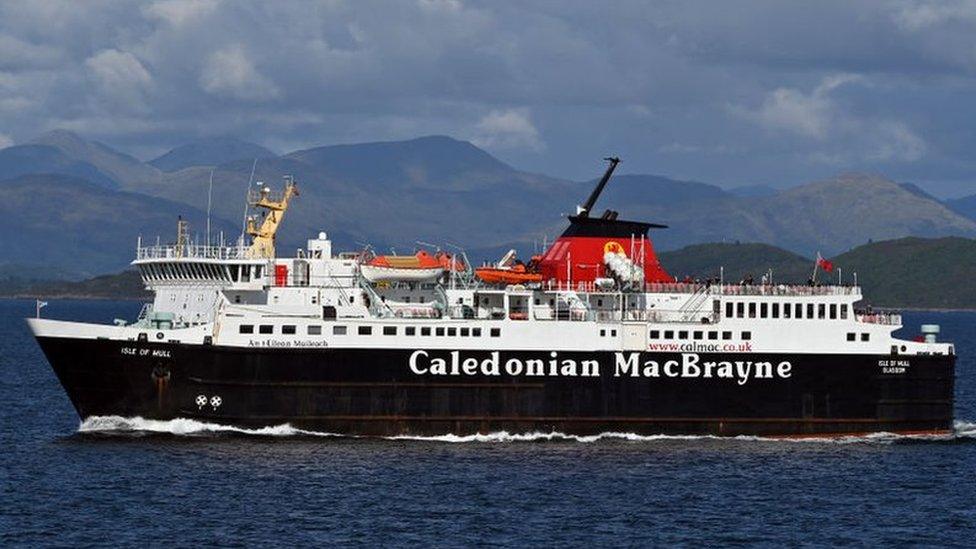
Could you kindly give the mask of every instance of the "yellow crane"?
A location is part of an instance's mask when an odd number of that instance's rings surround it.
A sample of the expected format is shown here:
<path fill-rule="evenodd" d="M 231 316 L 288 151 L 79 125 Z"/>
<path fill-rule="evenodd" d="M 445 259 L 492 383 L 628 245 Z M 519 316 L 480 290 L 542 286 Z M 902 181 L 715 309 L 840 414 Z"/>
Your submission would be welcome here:
<path fill-rule="evenodd" d="M 272 194 L 268 187 L 262 185 L 259 190 L 250 190 L 248 194 L 248 202 L 253 207 L 266 210 L 260 227 L 257 226 L 256 216 L 248 216 L 246 229 L 248 234 L 252 237 L 252 243 L 247 253 L 248 257 L 255 258 L 275 258 L 275 235 L 281 223 L 288 208 L 291 198 L 298 195 L 298 188 L 291 176 L 285 176 L 285 186 L 283 192 Z"/>

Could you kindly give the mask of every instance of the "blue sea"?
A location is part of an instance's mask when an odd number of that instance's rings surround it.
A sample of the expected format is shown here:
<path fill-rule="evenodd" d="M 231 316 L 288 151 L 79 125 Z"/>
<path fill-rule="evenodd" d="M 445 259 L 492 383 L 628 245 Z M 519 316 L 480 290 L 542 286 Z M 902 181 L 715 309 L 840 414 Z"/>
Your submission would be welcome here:
<path fill-rule="evenodd" d="M 974 545 L 976 528 L 976 313 L 906 313 L 906 332 L 914 334 L 922 323 L 941 324 L 944 338 L 957 344 L 957 433 L 950 437 L 920 439 L 884 435 L 827 441 L 608 436 L 577 439 L 548 435 L 529 437 L 490 436 L 425 440 L 354 439 L 299 432 L 285 426 L 259 431 L 244 431 L 186 421 L 150 422 L 134 419 L 81 423 L 21 319 L 34 314 L 34 302 L 0 300 L 0 546 L 248 546 L 265 545 L 502 546 L 791 545 Z M 48 317 L 111 322 L 114 317 L 135 318 L 138 302 L 54 301 L 43 312 Z"/>

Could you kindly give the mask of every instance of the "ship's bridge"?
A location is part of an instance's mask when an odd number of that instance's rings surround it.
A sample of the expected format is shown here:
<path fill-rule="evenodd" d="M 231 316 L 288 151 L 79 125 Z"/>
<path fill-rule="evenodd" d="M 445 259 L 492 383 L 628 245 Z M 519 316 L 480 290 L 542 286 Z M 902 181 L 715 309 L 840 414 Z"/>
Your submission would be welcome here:
<path fill-rule="evenodd" d="M 254 283 L 261 287 L 267 274 L 269 259 L 250 257 L 248 246 L 211 246 L 190 244 L 180 245 L 159 245 L 145 246 L 137 245 L 136 259 L 131 263 L 138 268 L 145 284 L 150 288 L 175 285 L 202 285 L 223 287 Z"/>

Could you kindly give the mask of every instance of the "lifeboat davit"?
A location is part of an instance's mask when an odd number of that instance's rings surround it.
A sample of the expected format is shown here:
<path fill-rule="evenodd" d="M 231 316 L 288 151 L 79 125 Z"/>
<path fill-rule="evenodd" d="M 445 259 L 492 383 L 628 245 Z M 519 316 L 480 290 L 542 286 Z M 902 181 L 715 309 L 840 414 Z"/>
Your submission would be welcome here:
<path fill-rule="evenodd" d="M 371 282 L 434 282 L 444 273 L 445 269 L 440 258 L 436 258 L 425 251 L 421 250 L 414 255 L 407 256 L 391 255 L 376 256 L 360 266 L 361 275 Z"/>

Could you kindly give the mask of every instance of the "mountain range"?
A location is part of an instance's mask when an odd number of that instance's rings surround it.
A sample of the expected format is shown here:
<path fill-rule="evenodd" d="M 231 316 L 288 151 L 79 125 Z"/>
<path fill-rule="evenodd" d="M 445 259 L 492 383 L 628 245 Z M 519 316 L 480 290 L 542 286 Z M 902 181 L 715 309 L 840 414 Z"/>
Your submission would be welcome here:
<path fill-rule="evenodd" d="M 130 261 L 136 236 L 173 240 L 177 215 L 190 220 L 192 233 L 203 241 L 209 180 L 213 173 L 212 225 L 230 241 L 238 237 L 243 220 L 245 191 L 251 179 L 279 188 L 283 175 L 294 175 L 301 190 L 280 232 L 279 249 L 290 252 L 310 236 L 326 229 L 341 249 L 370 243 L 383 250 L 411 251 L 421 241 L 466 247 L 472 260 L 492 259 L 511 246 L 528 255 L 544 240 L 557 236 L 565 225 L 564 216 L 587 197 L 595 181 L 571 181 L 518 170 L 468 142 L 439 135 L 399 141 L 316 147 L 278 155 L 265 147 L 227 137 L 193 141 L 146 162 L 61 129 L 0 151 L 0 185 L 8 199 L 0 203 L 1 227 L 9 235 L 0 246 L 0 274 L 20 266 L 41 266 L 78 277 L 120 270 Z M 873 175 L 848 174 L 779 191 L 758 185 L 726 190 L 714 185 L 653 175 L 622 174 L 615 177 L 596 206 L 619 211 L 621 218 L 654 221 L 671 227 L 652 233 L 657 249 L 667 251 L 702 242 L 765 242 L 805 256 L 835 254 L 869 241 L 907 237 L 976 236 L 976 196 L 944 203 L 911 186 Z M 594 177 L 605 168 L 594 158 Z"/>

